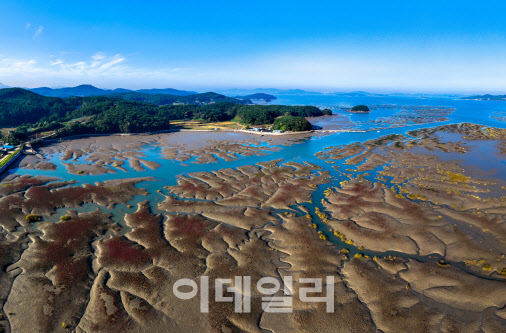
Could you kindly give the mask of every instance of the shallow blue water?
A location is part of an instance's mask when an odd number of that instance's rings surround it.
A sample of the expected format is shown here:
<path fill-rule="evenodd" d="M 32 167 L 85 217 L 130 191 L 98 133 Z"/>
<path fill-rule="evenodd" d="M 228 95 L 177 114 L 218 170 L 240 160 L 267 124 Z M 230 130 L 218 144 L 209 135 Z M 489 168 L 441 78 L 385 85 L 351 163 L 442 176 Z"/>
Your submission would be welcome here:
<path fill-rule="evenodd" d="M 162 165 L 159 169 L 136 172 L 127 163 L 123 166 L 128 172 L 116 169 L 117 173 L 101 175 L 73 175 L 68 173 L 61 160 L 61 156 L 56 154 L 50 157 L 49 161 L 57 165 L 57 170 L 53 171 L 12 168 L 9 173 L 53 176 L 67 180 L 76 180 L 79 184 L 101 182 L 106 180 L 137 177 L 153 177 L 162 182 L 148 183 L 142 183 L 143 187 L 147 186 L 150 192 L 163 186 L 176 185 L 176 176 L 193 172 L 211 171 L 223 168 L 235 168 L 239 166 L 277 159 L 300 162 L 307 161 L 321 166 L 333 173 L 336 173 L 332 167 L 313 155 L 326 147 L 364 141 L 390 134 L 402 134 L 409 130 L 431 127 L 435 125 L 430 123 L 396 128 L 383 129 L 365 132 L 344 132 L 321 136 L 314 136 L 290 146 L 282 146 L 279 152 L 270 153 L 264 156 L 238 156 L 237 160 L 227 162 L 219 158 L 219 163 L 201 164 L 192 163 L 196 157 L 183 163 L 162 158 L 160 147 L 149 146 L 140 151 L 146 155 L 145 159 L 155 161 Z M 496 112 L 506 110 L 506 102 L 494 101 L 474 101 L 447 99 L 432 99 L 400 97 L 346 97 L 323 95 L 298 96 L 294 95 L 281 95 L 275 103 L 297 105 L 317 105 L 323 107 L 347 106 L 359 104 L 374 105 L 422 106 L 431 106 L 450 107 L 456 109 L 448 116 L 449 121 L 437 123 L 437 125 L 448 123 L 470 122 L 497 127 L 506 127 L 506 123 L 492 117 Z M 495 169 L 500 176 L 504 176 L 504 160 L 498 160 L 497 155 L 488 153 L 488 158 L 480 159 L 487 147 L 485 143 L 475 143 L 476 148 L 469 153 L 462 156 L 457 154 L 449 154 L 445 158 L 455 158 L 467 161 L 469 165 L 479 160 L 484 169 Z M 379 108 L 367 114 L 347 114 L 353 122 L 365 122 L 397 112 L 392 109 L 383 109 Z M 87 162 L 85 156 L 78 159 L 79 163 Z M 268 145 L 261 142 L 260 147 Z M 361 129 L 367 129 L 362 124 Z M 196 133 L 191 135 L 200 135 Z"/>
<path fill-rule="evenodd" d="M 306 95 L 302 96 L 292 95 L 277 95 L 278 99 L 275 104 L 300 105 L 313 105 L 331 107 L 334 111 L 338 107 L 348 107 L 361 104 L 369 105 L 377 105 L 416 106 L 430 106 L 449 107 L 457 109 L 449 116 L 451 122 L 468 122 L 497 127 L 506 127 L 505 123 L 491 117 L 496 113 L 506 111 L 506 102 L 502 101 L 485 101 L 463 100 L 443 98 L 386 97 L 346 97 L 327 95 Z M 367 114 L 354 114 L 348 113 L 349 118 L 354 122 L 373 120 L 377 118 L 392 115 L 395 111 L 387 109 L 379 109 Z"/>

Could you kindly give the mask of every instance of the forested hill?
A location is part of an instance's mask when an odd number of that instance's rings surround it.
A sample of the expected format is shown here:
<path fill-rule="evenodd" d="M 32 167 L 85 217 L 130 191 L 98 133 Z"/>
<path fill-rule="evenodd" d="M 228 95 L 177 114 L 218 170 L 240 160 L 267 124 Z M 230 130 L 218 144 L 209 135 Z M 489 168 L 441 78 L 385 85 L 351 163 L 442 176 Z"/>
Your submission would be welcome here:
<path fill-rule="evenodd" d="M 117 102 L 123 100 L 136 102 L 149 103 L 152 105 L 171 105 L 175 104 L 194 105 L 204 105 L 223 102 L 238 104 L 246 104 L 251 102 L 249 101 L 240 100 L 215 93 L 207 93 L 184 96 L 179 96 L 159 94 L 155 95 L 134 92 L 130 93 L 119 93 L 103 96 L 71 97 L 65 98 L 49 97 L 40 95 L 25 89 L 17 88 L 8 88 L 6 89 L 0 89 L 0 127 L 14 127 L 24 124 L 29 124 L 41 121 L 45 122 L 60 121 L 75 113 L 75 109 L 92 110 L 89 114 L 95 114 L 102 104 L 106 102 Z"/>
<path fill-rule="evenodd" d="M 17 127 L 15 131 L 10 132 L 1 140 L 15 144 L 26 141 L 37 133 L 53 133 L 58 137 L 82 134 L 128 133 L 148 132 L 170 129 L 170 120 L 198 120 L 204 122 L 234 121 L 246 125 L 272 124 L 279 116 L 306 117 L 319 116 L 333 113 L 329 109 L 322 110 L 313 106 L 257 105 L 249 105 L 239 104 L 246 102 L 214 93 L 209 93 L 186 96 L 184 100 L 176 99 L 186 104 L 177 104 L 159 105 L 138 101 L 132 101 L 114 96 L 98 96 L 59 98 L 42 96 L 20 88 L 0 89 L 0 128 Z M 292 127 L 297 130 L 303 122 L 297 119 L 287 118 L 279 126 Z"/>
<path fill-rule="evenodd" d="M 187 104 L 202 105 L 221 102 L 226 102 L 240 104 L 252 104 L 251 100 L 247 99 L 236 99 L 212 92 L 183 96 L 179 96 L 163 94 L 151 94 L 136 92 L 125 92 L 121 93 L 114 93 L 107 96 L 120 98 L 126 100 L 132 101 L 145 102 L 160 105 Z"/>
<path fill-rule="evenodd" d="M 0 127 L 12 127 L 20 125 L 24 123 L 32 123 L 37 122 L 43 118 L 57 118 L 65 116 L 66 113 L 76 108 L 76 107 L 59 98 L 42 96 L 27 90 L 19 88 L 9 88 L 5 89 L 0 89 Z"/>
<path fill-rule="evenodd" d="M 51 88 L 45 87 L 29 89 L 31 91 L 44 96 L 65 98 L 66 97 L 77 96 L 82 97 L 91 96 L 106 95 L 129 92 L 136 92 L 131 90 L 118 88 L 113 90 L 106 89 L 102 89 L 95 87 L 91 85 L 80 85 L 75 87 L 55 88 Z M 196 92 L 179 90 L 169 88 L 167 89 L 145 89 L 137 91 L 142 93 L 149 94 L 167 94 L 179 96 L 184 96 L 189 95 L 196 94 Z"/>

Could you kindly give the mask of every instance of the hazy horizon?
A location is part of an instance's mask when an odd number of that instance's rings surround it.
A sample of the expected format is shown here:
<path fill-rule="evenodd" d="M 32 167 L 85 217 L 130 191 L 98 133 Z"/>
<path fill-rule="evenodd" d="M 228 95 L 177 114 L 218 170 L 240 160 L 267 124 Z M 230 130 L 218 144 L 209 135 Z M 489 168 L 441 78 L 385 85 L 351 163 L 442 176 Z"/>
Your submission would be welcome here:
<path fill-rule="evenodd" d="M 274 87 L 280 89 L 300 89 L 326 92 L 333 91 L 347 91 L 474 94 L 483 93 L 506 93 L 506 65 L 501 56 L 506 52 L 506 23 L 502 18 L 506 3 L 481 4 L 469 1 L 429 1 L 418 3 L 365 1 L 356 3 L 322 1 L 311 5 L 300 1 L 256 2 L 252 4 L 221 1 L 210 3 L 190 1 L 179 3 L 156 2 L 147 7 L 117 2 L 88 1 L 86 5 L 58 0 L 47 3 L 6 0 L 0 4 L 0 82 L 9 86 L 30 87 L 76 86 L 85 83 L 108 89 L 169 88 L 203 91 L 243 88 Z"/>
<path fill-rule="evenodd" d="M 83 85 L 90 85 L 96 88 L 107 90 L 124 89 L 135 91 L 139 90 L 160 89 L 173 89 L 187 91 L 194 91 L 199 93 L 208 92 L 238 91 L 273 90 L 279 90 L 283 91 L 294 90 L 301 90 L 307 92 L 312 92 L 326 94 L 341 93 L 345 94 L 363 92 L 373 94 L 401 94 L 414 95 L 418 94 L 451 95 L 469 95 L 474 93 L 474 91 L 465 92 L 439 91 L 399 90 L 388 90 L 377 88 L 344 88 L 340 89 L 322 88 L 280 87 L 259 87 L 255 86 L 249 87 L 220 87 L 198 88 L 184 88 L 168 86 L 163 86 L 155 87 L 147 86 L 131 88 L 122 86 L 116 87 L 104 87 L 89 83 L 83 83 L 81 84 L 66 86 L 13 86 L 5 84 L 9 88 L 16 88 L 29 89 L 44 88 L 57 89 L 77 87 Z M 3 82 L 0 82 L 0 89 L 2 89 Z M 483 95 L 489 92 L 481 92 Z"/>

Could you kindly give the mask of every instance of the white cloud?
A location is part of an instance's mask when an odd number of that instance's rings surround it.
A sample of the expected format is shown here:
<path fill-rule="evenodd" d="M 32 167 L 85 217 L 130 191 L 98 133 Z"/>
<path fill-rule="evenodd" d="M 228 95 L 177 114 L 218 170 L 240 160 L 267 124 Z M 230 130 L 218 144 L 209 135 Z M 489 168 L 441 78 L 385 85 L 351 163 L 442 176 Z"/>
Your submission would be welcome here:
<path fill-rule="evenodd" d="M 506 85 L 506 65 L 494 62 L 476 61 L 471 68 L 460 62 L 436 61 L 420 59 L 391 59 L 376 57 L 353 55 L 339 55 L 327 56 L 321 55 L 305 56 L 284 54 L 253 58 L 201 63 L 190 68 L 183 65 L 169 67 L 155 67 L 133 66 L 123 54 L 109 55 L 101 51 L 83 58 L 78 54 L 60 54 L 56 57 L 19 59 L 14 59 L 5 55 L 0 57 L 0 77 L 12 86 L 51 86 L 74 85 L 89 83 L 102 87 L 114 88 L 121 87 L 126 88 L 169 87 L 210 90 L 217 87 L 284 87 L 332 90 L 350 89 L 365 90 L 379 88 L 384 90 L 467 91 L 474 89 L 481 91 L 487 90 L 494 91 Z"/>
<path fill-rule="evenodd" d="M 80 84 L 84 82 L 95 82 L 100 85 L 104 82 L 116 82 L 112 84 L 124 85 L 126 80 L 135 82 L 139 79 L 159 80 L 169 78 L 171 74 L 176 75 L 181 70 L 176 68 L 152 69 L 130 67 L 126 64 L 127 59 L 120 54 L 109 56 L 104 53 L 96 53 L 87 59 L 70 61 L 63 56 L 56 59 L 49 57 L 46 62 L 39 59 L 26 59 L 22 60 L 9 58 L 0 58 L 0 77 L 10 78 L 16 82 L 15 85 L 32 87 L 42 85 L 61 85 L 64 83 Z"/>
<path fill-rule="evenodd" d="M 116 55 L 108 61 L 102 64 L 99 68 L 99 70 L 106 70 L 112 67 L 125 61 L 125 58 L 121 57 L 118 53 L 118 55 Z"/>
<path fill-rule="evenodd" d="M 38 62 L 34 59 L 28 60 L 20 60 L 4 59 L 0 59 L 0 74 L 4 75 L 15 74 L 30 72 L 36 73 L 41 71 L 35 66 Z"/>
<path fill-rule="evenodd" d="M 31 23 L 30 22 L 26 22 L 25 25 L 25 31 L 28 31 L 30 29 L 31 25 Z"/>
<path fill-rule="evenodd" d="M 51 60 L 50 65 L 53 66 L 59 65 L 64 63 L 63 60 L 59 59 L 55 60 L 57 61 L 52 61 Z"/>
<path fill-rule="evenodd" d="M 45 27 L 40 25 L 35 32 L 33 36 L 34 39 L 41 35 L 42 31 L 43 33 L 44 28 Z"/>
<path fill-rule="evenodd" d="M 102 60 L 106 58 L 106 55 L 105 54 L 101 52 L 98 52 L 94 54 L 91 58 L 96 61 L 98 61 Z"/>

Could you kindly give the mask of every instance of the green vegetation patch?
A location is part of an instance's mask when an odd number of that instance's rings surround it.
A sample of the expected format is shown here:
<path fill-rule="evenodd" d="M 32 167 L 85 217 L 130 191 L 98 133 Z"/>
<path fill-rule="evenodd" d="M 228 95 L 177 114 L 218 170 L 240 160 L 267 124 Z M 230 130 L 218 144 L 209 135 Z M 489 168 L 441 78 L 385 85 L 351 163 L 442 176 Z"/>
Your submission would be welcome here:
<path fill-rule="evenodd" d="M 357 105 L 351 108 L 352 113 L 353 112 L 368 112 L 371 110 L 367 107 L 369 106 L 363 105 Z"/>
<path fill-rule="evenodd" d="M 288 116 L 284 116 L 276 119 L 272 127 L 273 130 L 292 131 L 308 131 L 312 129 L 312 125 L 303 117 Z"/>
<path fill-rule="evenodd" d="M 0 162 L 0 168 L 7 164 L 10 161 L 21 152 L 22 148 L 21 147 L 17 149 L 13 152 L 13 153 L 6 157 L 1 161 Z"/>
<path fill-rule="evenodd" d="M 42 220 L 42 217 L 40 215 L 34 214 L 30 214 L 26 216 L 25 219 L 28 222 L 38 222 Z"/>

